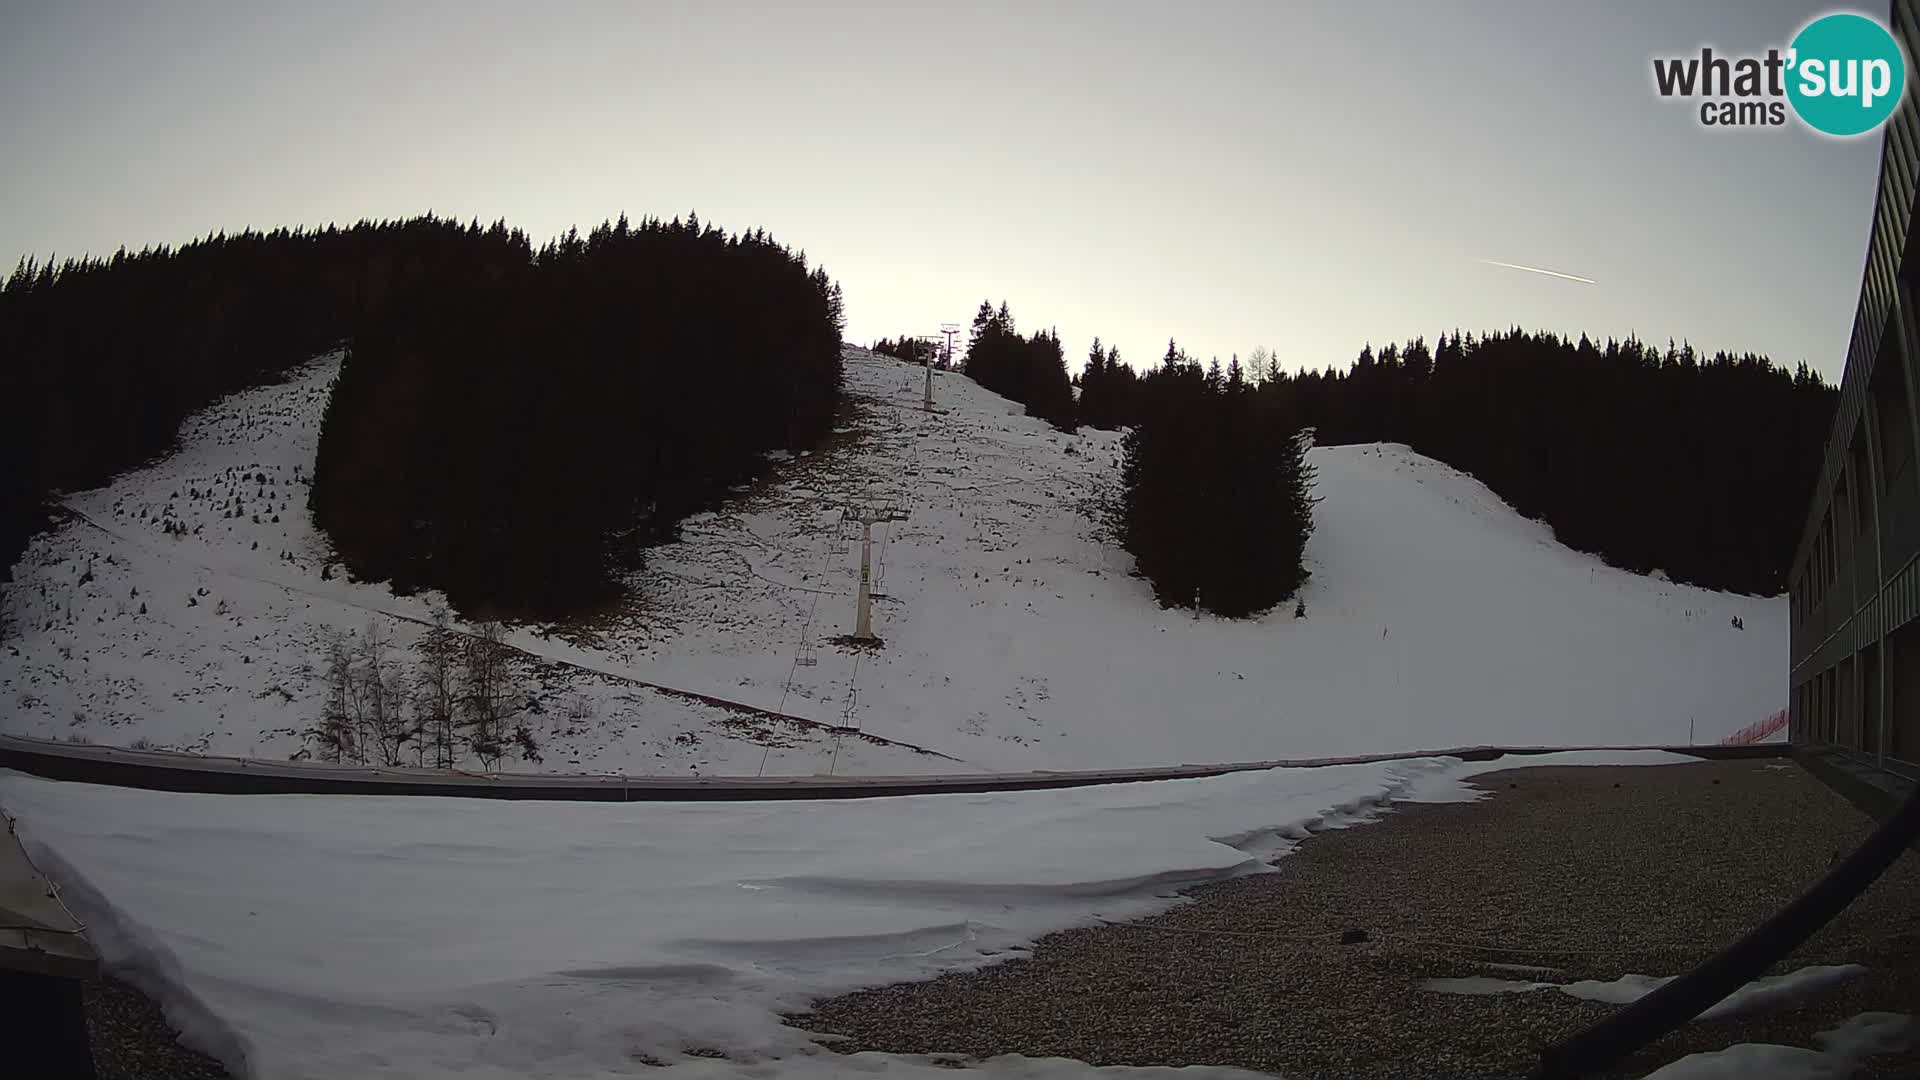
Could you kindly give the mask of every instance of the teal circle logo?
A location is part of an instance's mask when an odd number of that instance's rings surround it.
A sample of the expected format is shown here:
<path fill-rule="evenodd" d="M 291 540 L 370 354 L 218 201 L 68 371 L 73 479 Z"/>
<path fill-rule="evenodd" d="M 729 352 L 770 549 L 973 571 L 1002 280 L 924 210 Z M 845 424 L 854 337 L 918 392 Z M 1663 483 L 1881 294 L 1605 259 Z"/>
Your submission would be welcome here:
<path fill-rule="evenodd" d="M 1834 13 L 1815 20 L 1802 29 L 1789 45 L 1787 95 L 1796 113 L 1810 126 L 1827 135 L 1847 137 L 1877 130 L 1900 104 L 1905 90 L 1906 60 L 1900 46 L 1887 29 L 1871 18 L 1853 13 Z"/>

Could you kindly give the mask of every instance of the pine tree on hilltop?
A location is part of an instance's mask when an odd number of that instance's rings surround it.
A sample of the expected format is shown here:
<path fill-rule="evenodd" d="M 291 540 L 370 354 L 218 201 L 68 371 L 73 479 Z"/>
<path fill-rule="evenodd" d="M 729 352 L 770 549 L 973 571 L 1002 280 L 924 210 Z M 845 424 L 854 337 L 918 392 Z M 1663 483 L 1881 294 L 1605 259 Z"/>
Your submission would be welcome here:
<path fill-rule="evenodd" d="M 1004 325 L 997 317 L 989 301 L 983 300 L 973 320 L 969 334 L 968 347 L 962 362 L 962 371 L 983 386 L 1004 381 L 995 366 L 1001 347 L 1001 339 L 1004 335 Z"/>
<path fill-rule="evenodd" d="M 983 336 L 994 320 L 994 312 L 989 301 L 983 299 L 971 324 L 969 336 L 969 348 Z"/>
<path fill-rule="evenodd" d="M 1107 419 L 1109 428 L 1129 426 L 1135 422 L 1137 407 L 1139 381 L 1137 373 L 1122 361 L 1117 347 L 1109 346 L 1105 366 L 1109 402 Z"/>
<path fill-rule="evenodd" d="M 1106 429 L 1112 428 L 1110 388 L 1106 366 L 1106 357 L 1099 338 L 1095 336 L 1079 379 L 1080 392 L 1078 408 L 1080 422 L 1089 426 Z"/>
<path fill-rule="evenodd" d="M 1046 420 L 1062 430 L 1070 432 L 1075 428 L 1075 403 L 1060 340 L 1056 330 L 1036 334 L 1025 343 L 1024 353 L 1028 414 Z"/>
<path fill-rule="evenodd" d="M 1072 386 L 1057 333 L 1043 330 L 1023 339 L 1013 331 L 1012 315 L 1005 301 L 997 312 L 984 300 L 975 318 L 965 362 L 965 373 L 982 387 L 1027 406 L 1028 414 L 1045 419 L 1065 430 L 1073 430 L 1075 411 Z"/>

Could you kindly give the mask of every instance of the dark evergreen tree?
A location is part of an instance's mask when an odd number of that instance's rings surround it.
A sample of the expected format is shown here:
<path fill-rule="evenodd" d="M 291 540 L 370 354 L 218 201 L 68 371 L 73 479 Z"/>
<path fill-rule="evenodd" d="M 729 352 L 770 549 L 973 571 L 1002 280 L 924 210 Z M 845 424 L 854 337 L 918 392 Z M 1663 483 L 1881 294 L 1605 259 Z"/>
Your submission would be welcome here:
<path fill-rule="evenodd" d="M 1119 526 L 1122 541 L 1163 605 L 1201 608 L 1230 618 L 1261 612 L 1294 594 L 1305 579 L 1304 550 L 1312 529 L 1312 470 L 1305 460 L 1305 437 L 1268 408 L 1235 361 L 1223 371 L 1205 372 L 1170 343 L 1168 357 L 1161 367 L 1140 380 L 1135 421 L 1124 440 Z"/>
<path fill-rule="evenodd" d="M 1683 341 L 1657 349 L 1637 340 L 1596 342 L 1513 330 L 1474 337 L 1456 330 L 1438 335 L 1430 357 L 1424 340 L 1364 351 L 1348 370 L 1283 375 L 1260 388 L 1287 422 L 1316 428 L 1321 444 L 1399 441 L 1478 478 L 1523 514 L 1547 521 L 1561 542 L 1638 573 L 1661 569 L 1679 582 L 1769 596 L 1783 589 L 1838 394 L 1802 364 L 1791 374 L 1756 355 L 1702 354 Z"/>
<path fill-rule="evenodd" d="M 1112 425 L 1107 421 L 1109 404 L 1105 353 L 1096 335 L 1081 372 L 1073 381 L 1079 390 L 1077 402 L 1079 423 L 1089 426 L 1111 429 Z"/>
<path fill-rule="evenodd" d="M 690 215 L 684 224 L 643 223 L 566 236 L 492 278 L 413 290 L 355 337 L 323 423 L 310 502 L 315 515 L 355 574 L 408 588 L 437 587 L 470 614 L 559 616 L 606 597 L 650 544 L 673 537 L 678 522 L 764 470 L 767 451 L 810 449 L 830 427 L 840 388 L 840 330 L 834 285 L 825 273 L 760 233 L 731 237 Z"/>
<path fill-rule="evenodd" d="M 939 349 L 929 342 L 903 334 L 898 340 L 882 338 L 872 346 L 871 351 L 884 355 L 888 355 L 913 364 L 925 364 L 931 359 L 936 367 L 944 367 L 939 354 Z"/>
<path fill-rule="evenodd" d="M 1005 301 L 996 313 L 988 302 L 983 301 L 974 321 L 963 371 L 982 387 L 1027 406 L 1027 412 L 1070 432 L 1075 427 L 1075 403 L 1061 345 L 1056 333 L 1044 330 L 1024 338 L 1014 332 L 1012 318 Z"/>
<path fill-rule="evenodd" d="M 1081 388 L 1078 410 L 1078 423 L 1108 431 L 1133 424 L 1138 377 L 1132 369 L 1122 362 L 1117 348 L 1109 346 L 1103 352 L 1100 341 L 1095 338 L 1079 381 Z"/>
<path fill-rule="evenodd" d="M 1122 361 L 1117 347 L 1108 346 L 1105 369 L 1110 403 L 1108 418 L 1113 427 L 1129 426 L 1135 422 L 1139 392 L 1139 377 L 1133 369 Z"/>
<path fill-rule="evenodd" d="M 1055 330 L 1037 332 L 1025 342 L 1024 355 L 1025 374 L 1028 381 L 1025 399 L 1029 414 L 1045 420 L 1063 430 L 1070 432 L 1076 428 L 1076 402 L 1072 391 L 1061 342 Z"/>
<path fill-rule="evenodd" d="M 165 246 L 58 263 L 24 259 L 0 288 L 0 455 L 0 581 L 33 533 L 46 525 L 44 502 L 53 491 L 89 488 L 169 448 L 185 415 L 227 394 L 284 376 L 290 368 L 353 336 L 357 327 L 399 292 L 454 277 L 481 279 L 527 259 L 526 236 L 498 221 L 490 228 L 426 216 L 405 221 L 362 222 L 347 228 L 219 234 L 175 248 Z"/>

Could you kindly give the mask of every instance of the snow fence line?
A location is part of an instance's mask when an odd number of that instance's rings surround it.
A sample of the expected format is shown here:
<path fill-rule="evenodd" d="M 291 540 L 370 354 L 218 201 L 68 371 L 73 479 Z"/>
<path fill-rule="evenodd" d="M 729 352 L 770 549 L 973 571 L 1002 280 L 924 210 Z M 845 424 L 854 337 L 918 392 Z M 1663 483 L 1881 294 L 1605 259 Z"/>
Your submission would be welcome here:
<path fill-rule="evenodd" d="M 1236 772 L 1384 762 L 1420 758 L 1454 758 L 1467 761 L 1579 751 L 1661 750 L 1706 759 L 1784 757 L 1794 753 L 1790 743 L 1766 743 L 1687 746 L 1473 746 L 1439 750 L 1310 759 L 1288 759 L 1133 769 L 908 776 L 671 777 L 592 774 L 477 773 L 224 757 L 62 742 L 0 733 L 0 767 L 54 780 L 143 789 L 210 794 L 339 794 L 458 797 L 562 801 L 734 801 L 865 798 L 1050 789 L 1212 777 Z"/>
<path fill-rule="evenodd" d="M 1721 740 L 1719 746 L 1743 746 L 1761 743 L 1788 727 L 1790 717 L 1788 710 L 1782 709 L 1762 720 L 1756 722 Z"/>

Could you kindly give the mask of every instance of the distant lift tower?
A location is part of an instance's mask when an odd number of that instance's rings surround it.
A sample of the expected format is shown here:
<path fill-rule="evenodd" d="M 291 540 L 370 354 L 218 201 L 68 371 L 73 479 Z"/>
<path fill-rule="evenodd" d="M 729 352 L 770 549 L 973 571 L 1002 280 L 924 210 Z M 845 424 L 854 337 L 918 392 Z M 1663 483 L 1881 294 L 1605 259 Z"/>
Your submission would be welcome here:
<path fill-rule="evenodd" d="M 945 340 L 943 354 L 943 369 L 952 370 L 952 356 L 954 336 L 960 331 L 962 325 L 955 323 L 942 323 L 941 330 Z M 924 407 L 927 412 L 934 412 L 932 392 L 932 360 L 929 354 L 928 363 L 926 393 Z"/>
<path fill-rule="evenodd" d="M 859 522 L 862 527 L 862 552 L 857 597 L 856 623 L 853 639 L 861 641 L 877 640 L 872 632 L 870 619 L 872 528 L 874 524 L 905 519 L 906 515 L 900 512 L 891 504 L 882 506 L 867 506 L 850 509 L 846 512 L 847 519 Z"/>
<path fill-rule="evenodd" d="M 925 370 L 925 388 L 923 400 L 923 410 L 930 413 L 935 411 L 933 400 L 933 381 L 934 361 L 937 345 L 935 336 L 920 336 L 917 340 L 923 348 L 923 362 Z"/>

